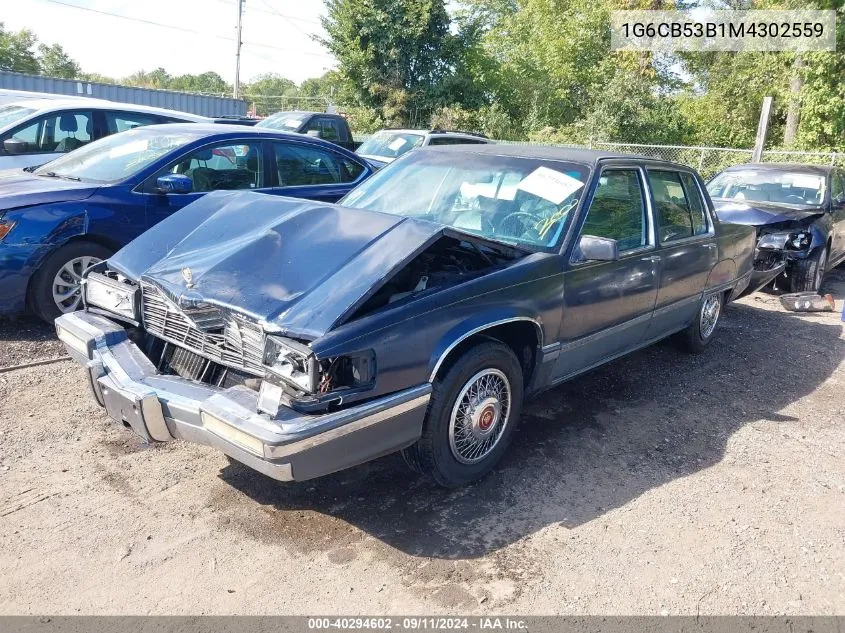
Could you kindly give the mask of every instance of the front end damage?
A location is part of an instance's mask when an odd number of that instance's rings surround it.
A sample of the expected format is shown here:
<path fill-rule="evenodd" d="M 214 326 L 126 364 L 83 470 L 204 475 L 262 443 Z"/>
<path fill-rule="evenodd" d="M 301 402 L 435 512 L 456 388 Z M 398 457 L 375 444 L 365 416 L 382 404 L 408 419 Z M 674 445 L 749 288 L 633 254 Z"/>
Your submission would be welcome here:
<path fill-rule="evenodd" d="M 432 387 L 428 383 L 344 408 L 337 407 L 315 414 L 301 412 L 288 405 L 280 404 L 272 415 L 261 411 L 262 390 L 254 388 L 265 381 L 245 370 L 223 366 L 186 349 L 145 334 L 137 328 L 125 327 L 106 317 L 82 311 L 61 316 L 56 321 L 57 333 L 74 359 L 86 367 L 93 395 L 111 418 L 132 430 L 147 442 L 165 442 L 176 438 L 216 447 L 232 458 L 279 481 L 305 480 L 359 464 L 408 446 L 418 440 Z M 156 356 L 148 350 L 159 350 L 157 364 L 152 361 Z"/>
<path fill-rule="evenodd" d="M 371 348 L 320 358 L 311 347 L 314 339 L 287 327 L 286 315 L 292 320 L 301 304 L 290 303 L 286 313 L 274 321 L 202 296 L 196 288 L 196 276 L 186 274 L 186 284 L 177 296 L 173 286 L 154 275 L 142 274 L 138 280 L 119 271 L 111 262 L 102 262 L 88 271 L 82 284 L 86 310 L 61 316 L 56 322 L 57 333 L 74 359 L 86 366 L 93 395 L 110 416 L 149 442 L 162 442 L 177 438 L 214 446 L 233 458 L 273 478 L 286 481 L 308 479 L 356 465 L 409 446 L 420 438 L 432 384 L 418 384 L 384 395 L 373 396 L 379 362 Z M 522 251 L 470 240 L 441 232 L 423 242 L 354 301 L 335 307 L 330 329 L 478 277 L 501 268 L 525 255 Z M 325 297 L 325 288 L 317 284 L 313 290 Z M 300 299 L 304 304 L 313 299 L 304 293 Z"/>
<path fill-rule="evenodd" d="M 757 228 L 758 238 L 754 263 L 755 274 L 759 279 L 768 278 L 767 283 L 781 279 L 788 279 L 792 268 L 798 261 L 807 259 L 811 254 L 816 246 L 813 233 L 809 228 L 787 224 L 783 225 L 769 225 Z M 757 287 L 762 287 L 765 283 Z"/>

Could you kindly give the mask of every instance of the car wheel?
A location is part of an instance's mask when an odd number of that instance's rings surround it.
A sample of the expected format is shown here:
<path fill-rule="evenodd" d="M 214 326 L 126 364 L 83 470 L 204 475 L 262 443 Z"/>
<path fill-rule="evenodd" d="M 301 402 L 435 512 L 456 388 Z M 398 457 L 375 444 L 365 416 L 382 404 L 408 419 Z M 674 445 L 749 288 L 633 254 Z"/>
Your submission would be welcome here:
<path fill-rule="evenodd" d="M 523 375 L 519 362 L 509 347 L 497 342 L 487 342 L 472 348 L 462 356 L 440 377 L 435 380 L 432 395 L 421 438 L 415 445 L 402 451 L 406 462 L 416 471 L 429 475 L 440 485 L 448 488 L 457 487 L 481 478 L 490 471 L 506 451 L 521 414 L 523 395 Z"/>
<path fill-rule="evenodd" d="M 818 292 L 821 287 L 827 263 L 828 249 L 826 246 L 818 250 L 818 252 L 804 260 L 796 261 L 789 273 L 789 287 L 791 292 Z"/>
<path fill-rule="evenodd" d="M 679 336 L 678 339 L 683 349 L 692 353 L 699 353 L 703 351 L 712 339 L 721 316 L 724 303 L 724 297 L 722 293 L 706 294 L 695 319 Z"/>
<path fill-rule="evenodd" d="M 76 241 L 68 244 L 60 248 L 46 258 L 35 275 L 30 290 L 30 305 L 33 312 L 44 321 L 51 322 L 61 315 L 81 308 L 81 275 L 85 269 L 111 256 L 111 250 L 97 243 L 82 241 Z"/>

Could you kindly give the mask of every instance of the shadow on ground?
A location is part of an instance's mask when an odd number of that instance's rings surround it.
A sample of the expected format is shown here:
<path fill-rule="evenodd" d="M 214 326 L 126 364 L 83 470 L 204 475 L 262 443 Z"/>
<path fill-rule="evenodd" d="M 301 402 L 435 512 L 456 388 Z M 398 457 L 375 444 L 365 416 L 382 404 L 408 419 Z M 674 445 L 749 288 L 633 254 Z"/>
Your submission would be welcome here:
<path fill-rule="evenodd" d="M 832 315 L 815 322 L 790 313 L 754 308 L 754 302 L 778 302 L 775 297 L 754 294 L 748 301 L 730 306 L 716 338 L 703 355 L 688 356 L 665 342 L 606 365 L 543 395 L 528 405 L 509 452 L 492 475 L 467 488 L 447 492 L 409 473 L 396 455 L 334 475 L 302 483 L 280 484 L 237 465 L 224 468 L 220 477 L 266 509 L 263 513 L 251 502 L 227 524 L 260 539 L 290 543 L 307 549 L 317 533 L 342 542 L 353 526 L 410 555 L 455 559 L 483 556 L 554 523 L 573 527 L 595 519 L 656 487 L 707 468 L 722 460 L 729 437 L 744 425 L 763 418 L 788 425 L 798 420 L 779 411 L 817 389 L 840 365 L 845 354 L 840 321 Z M 840 300 L 845 296 L 845 271 L 838 270 L 826 289 Z"/>

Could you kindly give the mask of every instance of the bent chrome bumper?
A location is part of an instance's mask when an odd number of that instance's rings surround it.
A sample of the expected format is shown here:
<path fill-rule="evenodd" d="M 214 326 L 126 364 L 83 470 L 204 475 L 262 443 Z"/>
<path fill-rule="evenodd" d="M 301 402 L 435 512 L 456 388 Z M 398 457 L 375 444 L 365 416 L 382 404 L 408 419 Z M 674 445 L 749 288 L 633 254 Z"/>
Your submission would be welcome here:
<path fill-rule="evenodd" d="M 148 442 L 178 439 L 214 446 L 236 460 L 277 480 L 285 481 L 310 479 L 374 459 L 413 444 L 420 436 L 432 386 L 427 383 L 352 407 L 320 415 L 303 414 L 283 406 L 275 417 L 257 412 L 258 392 L 240 386 L 225 389 L 161 373 L 129 338 L 122 327 L 109 319 L 81 311 L 60 316 L 56 321 L 57 333 L 72 357 L 87 368 L 91 388 L 95 397 L 113 419 L 131 429 Z"/>

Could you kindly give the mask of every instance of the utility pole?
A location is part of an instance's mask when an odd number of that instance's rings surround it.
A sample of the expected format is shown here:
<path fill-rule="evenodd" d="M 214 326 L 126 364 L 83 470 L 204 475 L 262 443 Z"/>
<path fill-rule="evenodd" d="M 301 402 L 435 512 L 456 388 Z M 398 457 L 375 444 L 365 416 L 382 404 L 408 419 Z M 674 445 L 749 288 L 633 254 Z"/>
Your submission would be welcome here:
<path fill-rule="evenodd" d="M 233 97 L 236 99 L 240 98 L 240 58 L 242 42 L 242 22 L 243 4 L 244 0 L 237 0 L 238 10 L 236 48 L 236 64 L 234 84 Z"/>
<path fill-rule="evenodd" d="M 766 96 L 763 101 L 752 158 L 751 162 L 758 163 L 762 161 L 762 156 L 767 136 L 769 123 L 772 107 L 773 98 L 770 96 Z"/>

